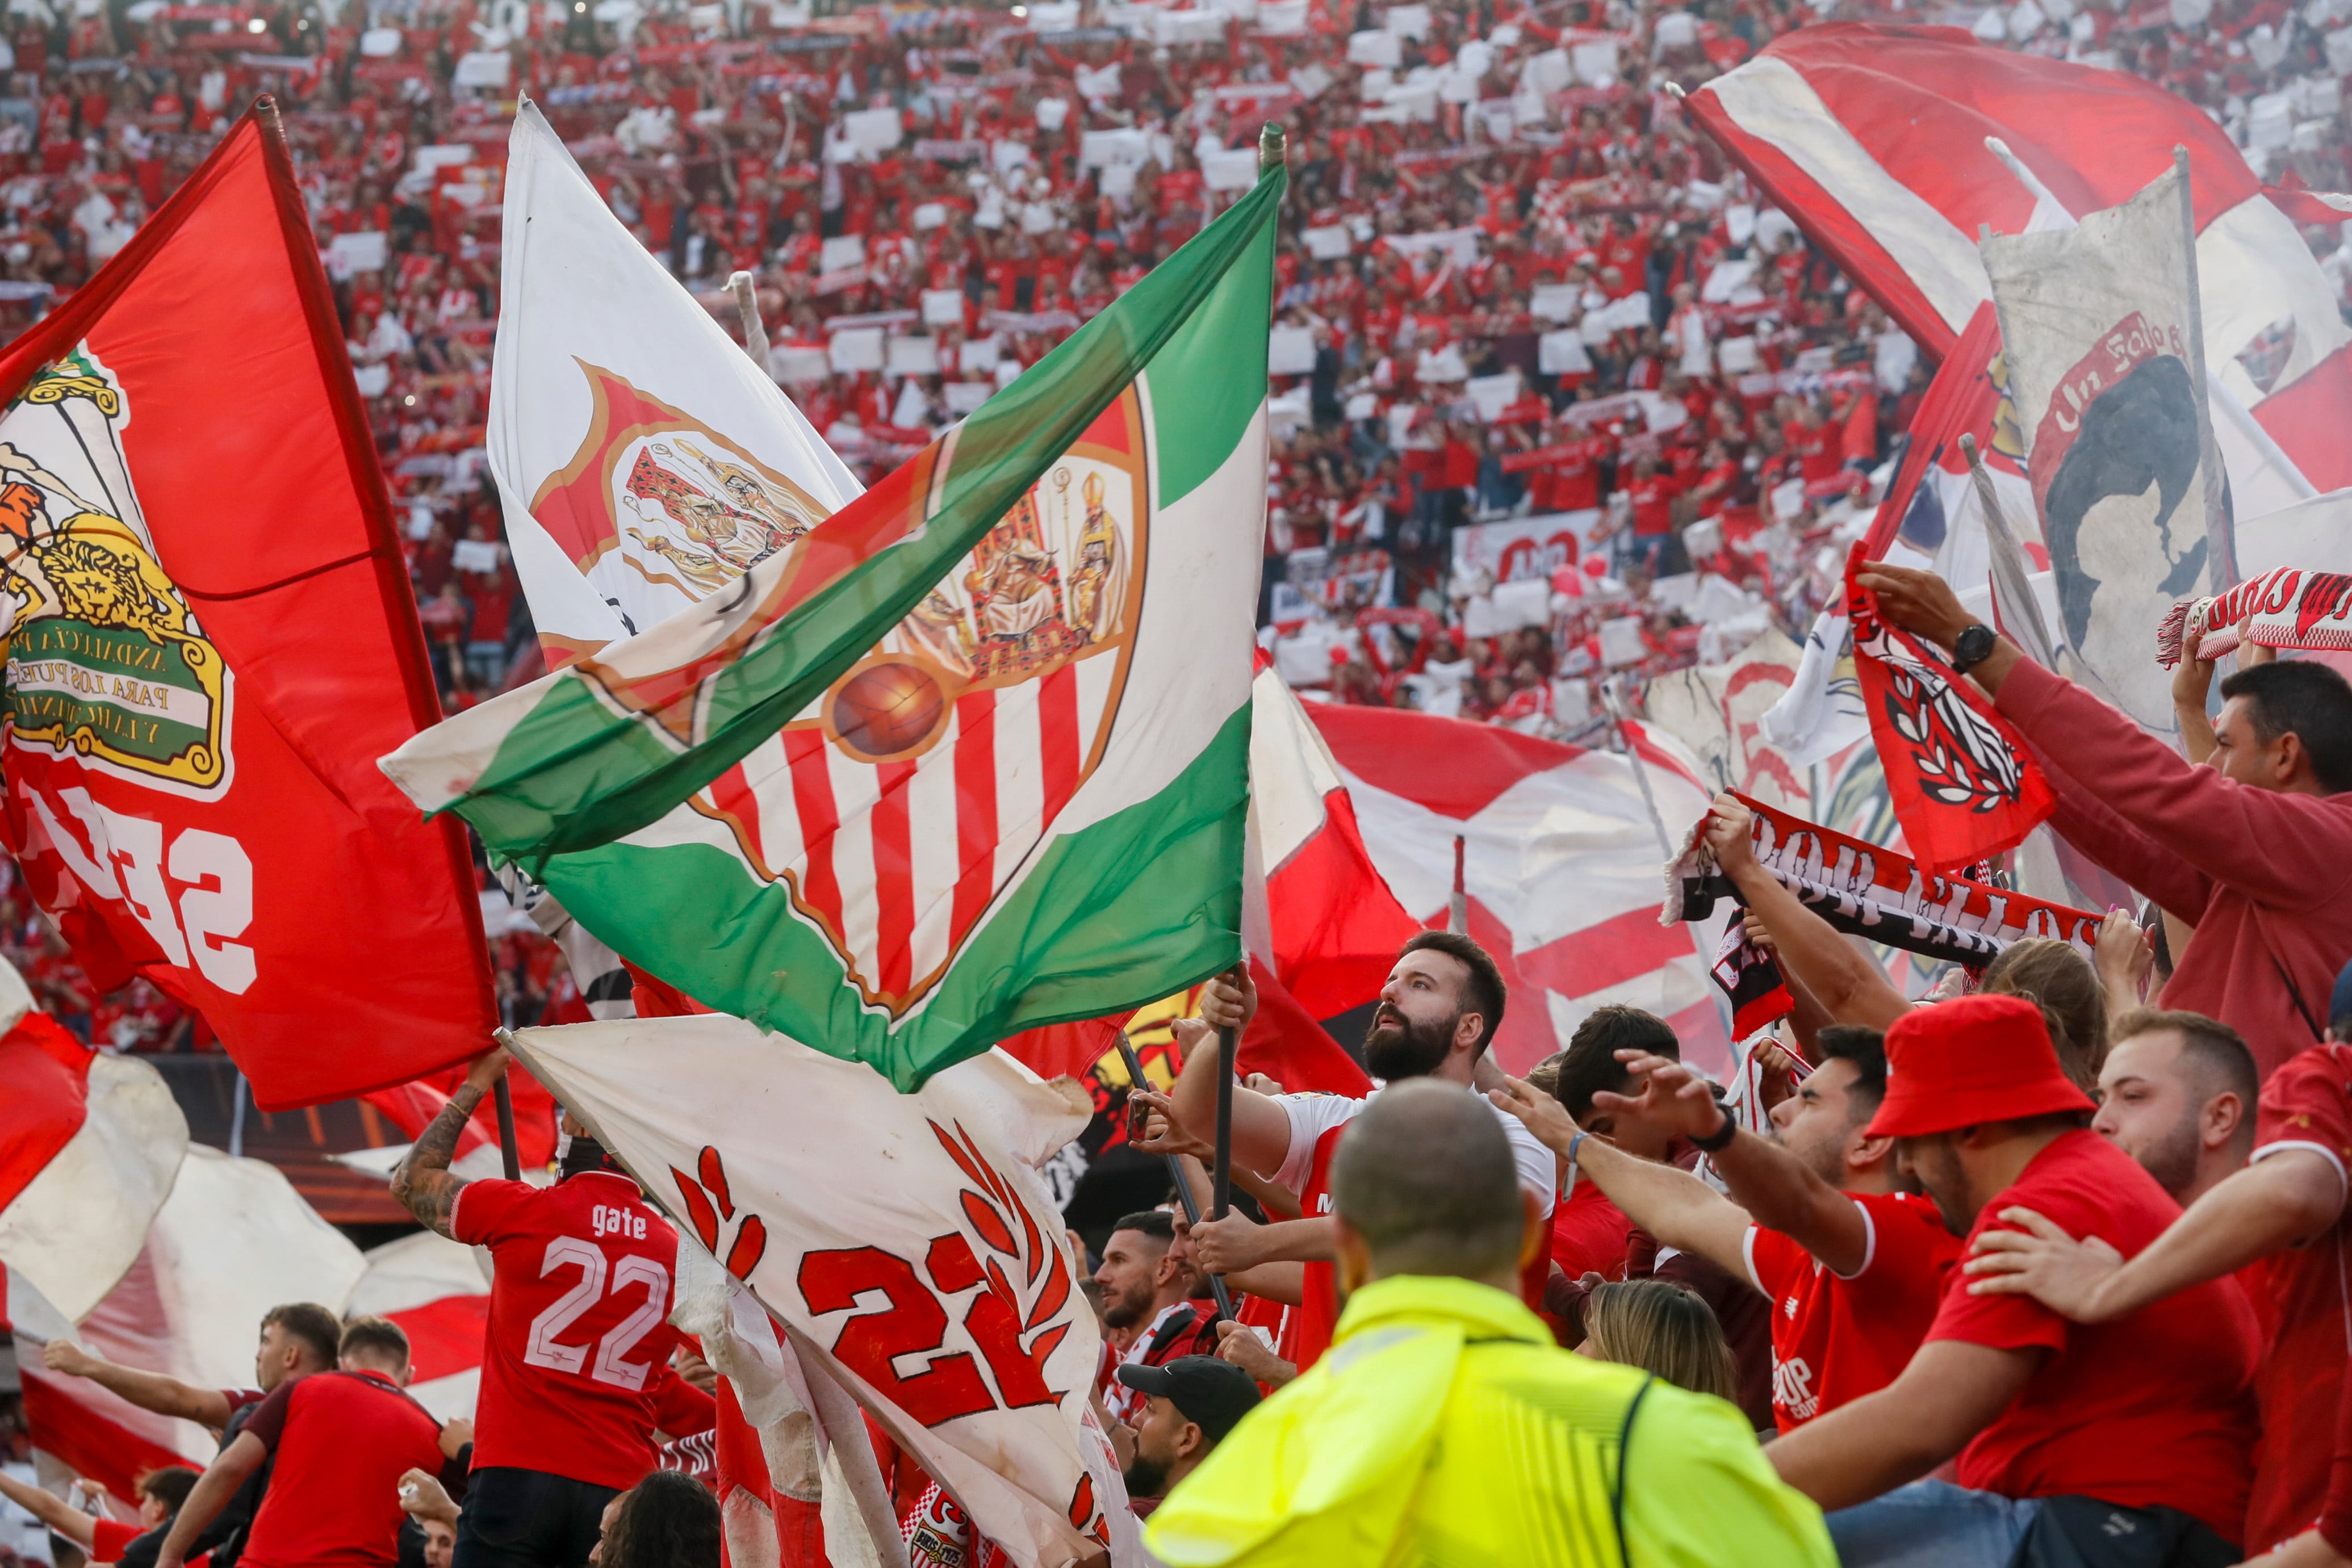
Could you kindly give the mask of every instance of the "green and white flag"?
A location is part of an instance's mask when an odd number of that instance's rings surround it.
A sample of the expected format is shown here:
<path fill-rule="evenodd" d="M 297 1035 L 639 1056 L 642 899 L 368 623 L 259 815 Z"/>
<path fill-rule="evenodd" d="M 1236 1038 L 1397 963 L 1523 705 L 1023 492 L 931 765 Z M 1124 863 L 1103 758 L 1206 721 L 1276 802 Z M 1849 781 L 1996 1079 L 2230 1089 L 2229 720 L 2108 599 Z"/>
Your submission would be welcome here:
<path fill-rule="evenodd" d="M 1105 1014 L 1168 994 L 1238 960 L 1255 612 L 1265 511 L 1266 349 L 1276 217 L 1286 184 L 1278 165 L 1228 212 L 969 420 L 795 542 L 651 630 L 430 729 L 383 760 L 389 775 L 425 810 L 455 810 L 621 955 L 708 1006 L 880 1071 L 903 1090 L 1027 1027 Z"/>

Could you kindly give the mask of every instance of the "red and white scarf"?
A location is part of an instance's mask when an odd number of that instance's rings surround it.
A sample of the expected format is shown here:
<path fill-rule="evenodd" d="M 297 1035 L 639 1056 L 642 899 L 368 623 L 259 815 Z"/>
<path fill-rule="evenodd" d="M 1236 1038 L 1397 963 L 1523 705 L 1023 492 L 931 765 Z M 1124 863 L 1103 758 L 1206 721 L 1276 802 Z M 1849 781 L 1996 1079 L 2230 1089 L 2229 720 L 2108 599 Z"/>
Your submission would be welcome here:
<path fill-rule="evenodd" d="M 2265 647 L 2304 650 L 2352 648 L 2352 575 L 2287 567 L 2263 573 L 2217 595 L 2177 603 L 2158 629 L 2158 663 L 2168 669 L 2179 664 L 2188 634 L 2199 634 L 2199 658 L 2210 660 L 2236 650 L 2243 640 Z"/>

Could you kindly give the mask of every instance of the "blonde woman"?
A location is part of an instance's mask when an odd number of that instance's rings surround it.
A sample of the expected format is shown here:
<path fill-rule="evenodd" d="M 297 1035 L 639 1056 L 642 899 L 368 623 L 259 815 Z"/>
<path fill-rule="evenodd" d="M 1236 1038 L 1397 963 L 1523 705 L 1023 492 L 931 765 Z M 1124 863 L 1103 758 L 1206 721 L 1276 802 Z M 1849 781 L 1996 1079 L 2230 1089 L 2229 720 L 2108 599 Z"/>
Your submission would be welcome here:
<path fill-rule="evenodd" d="M 1713 1312 L 1698 1295 L 1679 1284 L 1659 1280 L 1637 1280 L 1597 1284 L 1587 1300 L 1584 1317 L 1586 1338 L 1578 1351 L 1592 1358 L 1641 1367 L 1684 1389 L 1737 1403 L 1737 1362 Z"/>

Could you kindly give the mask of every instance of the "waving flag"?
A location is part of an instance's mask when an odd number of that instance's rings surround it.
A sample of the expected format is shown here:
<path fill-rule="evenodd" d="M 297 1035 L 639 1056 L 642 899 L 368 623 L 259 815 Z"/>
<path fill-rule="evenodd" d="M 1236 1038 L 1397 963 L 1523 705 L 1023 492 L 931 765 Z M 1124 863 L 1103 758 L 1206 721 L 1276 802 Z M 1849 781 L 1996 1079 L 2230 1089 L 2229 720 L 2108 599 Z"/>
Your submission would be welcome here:
<path fill-rule="evenodd" d="M 736 580 L 750 565 L 790 545 L 860 493 L 859 484 L 778 388 L 613 214 L 539 111 L 525 99 L 510 133 L 502 225 L 500 312 L 494 351 L 487 455 L 500 495 L 513 560 L 551 664 L 561 664 L 655 625 Z"/>
<path fill-rule="evenodd" d="M 457 824 L 422 825 L 373 762 L 437 716 L 437 702 L 374 451 L 274 110 L 265 103 L 237 123 L 182 189 L 90 282 L 0 355 L 1 630 L 5 630 L 5 795 L 0 833 L 100 991 L 142 974 L 212 1024 L 268 1111 L 347 1096 L 468 1060 L 497 1022 L 469 854 Z"/>
<path fill-rule="evenodd" d="M 1464 837 L 1469 933 L 1494 954 L 1509 988 L 1509 1004 L 1494 1048 L 1498 1066 L 1519 1074 L 1564 1044 L 1578 1022 L 1602 1004 L 1633 1004 L 1666 1019 L 1682 1037 L 1688 1060 L 1726 1061 L 1728 1042 L 1708 977 L 1714 933 L 1658 925 L 1659 870 L 1674 852 L 1653 824 L 1629 757 L 1557 744 L 1494 727 L 1390 709 L 1318 704 L 1307 710 L 1346 780 L 1370 855 L 1404 908 L 1424 925 L 1444 926 L 1453 884 L 1454 836 Z M 1628 725 L 1658 810 L 1667 822 L 1687 822 L 1704 812 L 1709 795 L 1682 758 Z"/>
<path fill-rule="evenodd" d="M 1986 241 L 1982 247 L 2004 333 L 2008 375 L 2056 593 L 2062 667 L 2149 728 L 2168 728 L 2173 719 L 2169 676 L 2148 657 L 2148 638 L 2178 599 L 2235 580 L 2230 521 L 2192 328 L 2192 259 L 2184 238 L 2182 175 L 2169 169 L 2127 203 L 2085 215 L 2079 227 Z"/>
<path fill-rule="evenodd" d="M 152 1065 L 135 1057 L 94 1051 L 44 1013 L 26 1011 L 0 1038 L 0 1259 L 41 1279 L 53 1303 L 70 1319 L 79 1319 L 112 1289 L 136 1259 L 157 1211 L 171 1191 L 188 1144 L 186 1120 Z M 0 985 L 19 980 L 0 964 Z"/>
<path fill-rule="evenodd" d="M 2223 130 L 2196 105 L 2132 75 L 1990 47 L 1957 29 L 1836 23 L 1793 31 L 1691 96 L 1695 118 L 1821 247 L 1933 355 L 1945 356 L 1991 289 L 1976 246 L 1980 224 L 2010 236 L 2064 226 L 2074 217 L 2125 203 L 2169 165 L 2177 144 L 2190 156 L 2206 365 L 2319 489 L 2352 485 L 2352 447 L 2340 435 L 2352 413 L 2352 333 L 2336 309 L 2335 294 L 2290 217 L 2271 200 Z M 2025 187 L 1984 144 L 1998 136 L 2048 190 L 2048 201 Z"/>
<path fill-rule="evenodd" d="M 1250 721 L 1249 647 L 1264 518 L 1264 381 L 1274 225 L 1285 183 L 1277 165 L 1223 217 L 961 426 L 813 530 L 657 627 L 430 730 L 384 762 L 418 805 L 464 815 L 496 854 L 539 874 L 569 912 L 630 961 L 707 1006 L 881 1069 L 902 1088 L 1024 1028 L 1128 1008 L 1199 979 L 1236 959 Z"/>
<path fill-rule="evenodd" d="M 1127 1562 L 1136 1529 L 1109 1447 L 1089 1407 L 1100 1330 L 1077 1282 L 1084 1259 L 1073 1252 L 1038 1166 L 1081 1132 L 1092 1104 L 1073 1084 L 1045 1085 L 1001 1051 L 956 1063 L 904 1094 L 866 1068 L 767 1034 L 739 1019 L 708 1015 L 520 1030 L 516 1051 L 680 1226 L 758 1297 L 805 1363 L 838 1383 L 969 1511 L 977 1529 L 1025 1568 L 1074 1563 L 1107 1546 Z M 680 1304 L 704 1293 L 681 1255 Z M 854 1441 L 828 1411 L 826 1427 Z"/>

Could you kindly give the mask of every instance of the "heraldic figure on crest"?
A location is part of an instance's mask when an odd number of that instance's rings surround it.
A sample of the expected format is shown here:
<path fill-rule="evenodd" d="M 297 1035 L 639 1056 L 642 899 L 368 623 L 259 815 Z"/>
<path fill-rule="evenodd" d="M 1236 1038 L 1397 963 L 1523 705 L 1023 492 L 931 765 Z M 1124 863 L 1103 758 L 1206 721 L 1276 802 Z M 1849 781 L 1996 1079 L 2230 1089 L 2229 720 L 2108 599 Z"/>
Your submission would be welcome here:
<path fill-rule="evenodd" d="M 1060 569 L 1045 543 L 1032 493 L 1025 494 L 972 552 L 973 566 L 963 580 L 979 623 L 979 645 L 973 663 L 974 677 L 982 680 L 1021 680 L 1075 653 L 1087 640 L 1072 625 L 1065 605 Z"/>

